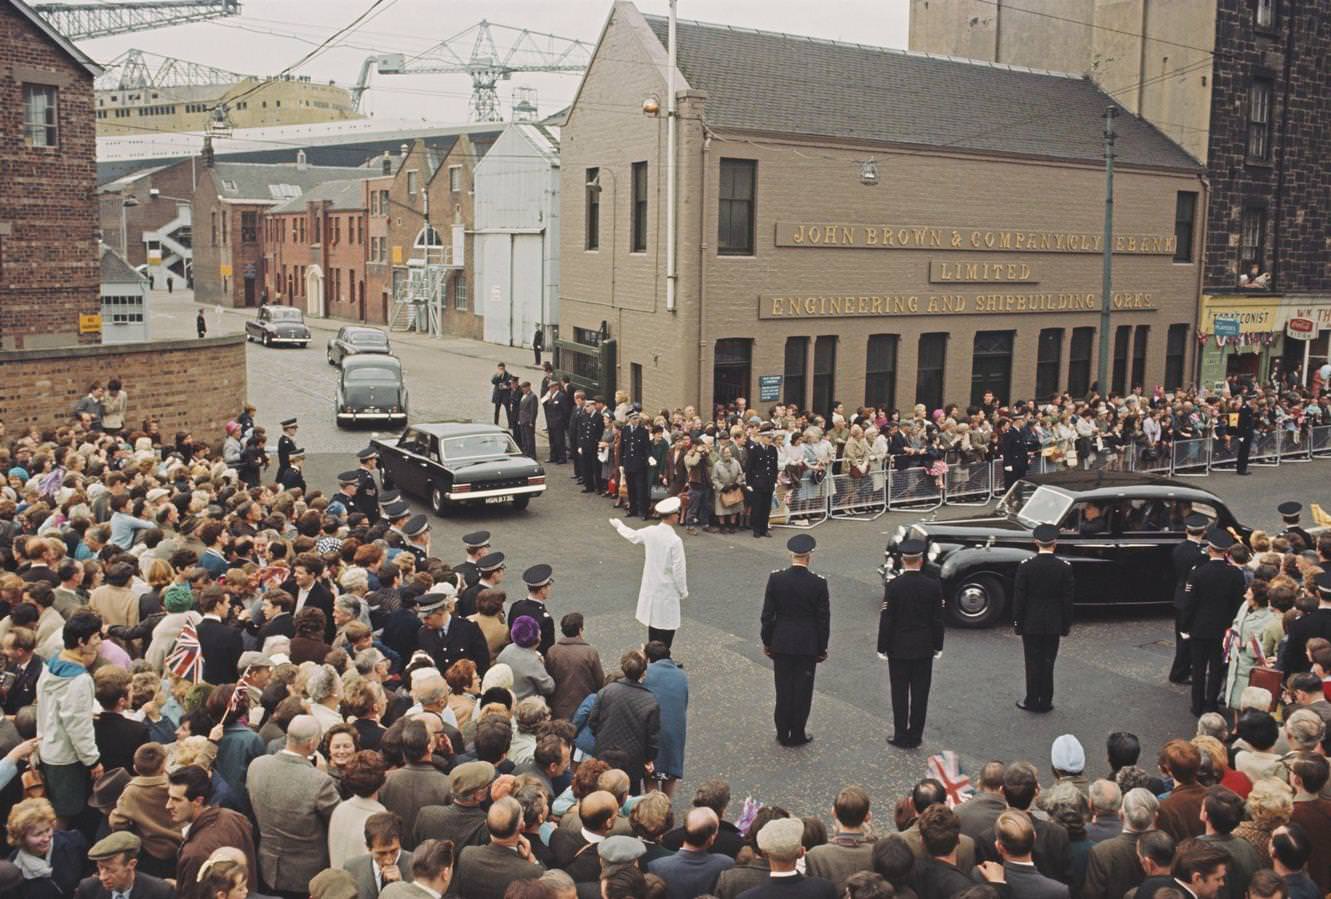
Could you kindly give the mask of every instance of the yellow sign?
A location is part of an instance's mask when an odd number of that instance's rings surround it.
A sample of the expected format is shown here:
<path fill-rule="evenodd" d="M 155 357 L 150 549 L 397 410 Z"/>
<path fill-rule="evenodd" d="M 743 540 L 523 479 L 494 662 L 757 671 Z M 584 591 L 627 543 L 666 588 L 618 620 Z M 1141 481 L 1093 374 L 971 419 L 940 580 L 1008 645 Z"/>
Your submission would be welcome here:
<path fill-rule="evenodd" d="M 402 264 L 403 260 L 403 249 L 401 245 L 394 245 L 391 249 L 391 260 L 392 264 Z"/>
<path fill-rule="evenodd" d="M 793 222 L 776 222 L 776 246 L 980 251 L 1070 253 L 1102 253 L 1104 237 L 1099 233 L 1014 229 L 990 229 L 882 224 Z M 1119 234 L 1114 237 L 1113 253 L 1132 255 L 1174 255 L 1177 240 L 1173 235 Z"/>
<path fill-rule="evenodd" d="M 764 295 L 759 297 L 758 310 L 760 319 L 932 315 L 1074 312 L 1099 312 L 1101 305 L 1099 293 L 1047 293 L 917 294 L 879 295 Z M 1150 292 L 1115 292 L 1111 305 L 1114 311 L 1153 311 L 1157 308 Z"/>
<path fill-rule="evenodd" d="M 950 262 L 941 262 L 935 261 L 930 263 L 929 283 L 994 283 L 998 282 L 1019 283 L 1034 283 L 1039 280 L 1033 275 L 1030 263 Z"/>
<path fill-rule="evenodd" d="M 1220 318 L 1237 322 L 1239 334 L 1256 333 L 1269 333 L 1283 327 L 1279 319 L 1279 306 L 1275 301 L 1254 300 L 1244 296 L 1233 296 L 1203 295 L 1200 331 L 1208 334 L 1216 332 L 1215 319 Z"/>
<path fill-rule="evenodd" d="M 80 333 L 99 333 L 102 329 L 102 316 L 99 314 L 79 314 L 79 329 Z"/>
<path fill-rule="evenodd" d="M 220 277 L 231 277 L 233 274 L 233 269 L 231 263 L 220 263 Z"/>
<path fill-rule="evenodd" d="M 160 265 L 162 261 L 162 254 L 160 250 L 149 250 L 147 257 L 148 264 L 153 265 Z"/>

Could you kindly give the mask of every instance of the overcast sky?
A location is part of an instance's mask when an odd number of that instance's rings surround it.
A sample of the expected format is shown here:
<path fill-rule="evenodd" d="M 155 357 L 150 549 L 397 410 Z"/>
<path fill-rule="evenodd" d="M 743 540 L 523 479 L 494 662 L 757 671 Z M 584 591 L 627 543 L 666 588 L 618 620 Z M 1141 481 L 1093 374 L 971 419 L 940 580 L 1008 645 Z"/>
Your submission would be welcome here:
<path fill-rule="evenodd" d="M 364 12 L 373 0 L 244 0 L 241 16 L 81 42 L 84 50 L 104 64 L 128 49 L 136 48 L 248 74 L 274 74 L 295 62 L 316 45 Z M 420 53 L 482 20 L 594 43 L 611 6 L 604 0 L 385 0 L 380 11 L 296 71 L 317 79 L 352 85 L 366 56 L 372 53 Z M 908 0 L 831 0 L 822 3 L 788 0 L 678 0 L 679 17 L 903 49 L 907 44 Z M 363 106 L 370 115 L 387 118 L 453 122 L 465 121 L 471 84 L 467 75 L 372 75 Z M 570 101 L 577 84 L 577 75 L 520 74 L 499 85 L 500 100 L 508 119 L 513 86 L 535 87 L 541 114 L 553 113 Z M 637 0 L 643 12 L 664 14 L 669 10 L 665 0 Z"/>

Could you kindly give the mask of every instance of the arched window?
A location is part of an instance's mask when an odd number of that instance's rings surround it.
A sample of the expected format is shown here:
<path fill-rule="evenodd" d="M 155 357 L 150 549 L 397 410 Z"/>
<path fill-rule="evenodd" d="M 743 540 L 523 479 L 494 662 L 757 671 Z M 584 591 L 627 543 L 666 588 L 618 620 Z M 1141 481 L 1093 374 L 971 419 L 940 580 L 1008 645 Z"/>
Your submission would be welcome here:
<path fill-rule="evenodd" d="M 443 246 L 442 241 L 438 232 L 433 226 L 427 225 L 418 232 L 413 245 L 414 249 L 438 248 Z"/>

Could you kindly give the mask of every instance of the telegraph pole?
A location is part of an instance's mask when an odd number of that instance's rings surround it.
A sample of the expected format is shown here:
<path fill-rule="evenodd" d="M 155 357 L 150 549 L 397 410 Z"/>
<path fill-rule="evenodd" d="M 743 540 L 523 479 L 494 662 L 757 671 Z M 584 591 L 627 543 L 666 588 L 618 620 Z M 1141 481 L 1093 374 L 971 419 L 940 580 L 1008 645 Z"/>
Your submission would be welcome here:
<path fill-rule="evenodd" d="M 1107 397 L 1110 391 L 1109 377 L 1110 323 L 1112 303 L 1113 207 L 1113 168 L 1115 135 L 1114 120 L 1118 113 L 1117 107 L 1111 103 L 1105 109 L 1104 150 L 1106 181 L 1103 246 L 1102 298 L 1099 328 L 1100 332 L 1097 377 L 1101 397 Z"/>

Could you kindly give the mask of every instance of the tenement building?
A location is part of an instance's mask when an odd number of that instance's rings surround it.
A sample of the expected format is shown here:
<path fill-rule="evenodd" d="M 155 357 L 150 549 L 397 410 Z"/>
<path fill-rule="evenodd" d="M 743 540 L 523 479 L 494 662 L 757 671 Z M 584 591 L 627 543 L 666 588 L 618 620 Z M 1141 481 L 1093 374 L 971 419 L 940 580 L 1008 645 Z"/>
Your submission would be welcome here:
<path fill-rule="evenodd" d="M 667 405 L 789 401 L 824 412 L 836 401 L 896 407 L 977 401 L 990 389 L 1003 400 L 1089 390 L 1096 375 L 1102 273 L 1104 196 L 1103 123 L 1109 97 L 1084 77 L 690 22 L 678 23 L 678 109 L 675 297 L 668 297 L 666 189 L 667 23 L 621 1 L 614 6 L 561 134 L 562 216 L 559 365 L 602 390 L 618 385 L 653 410 Z M 1112 243 L 1111 388 L 1183 384 L 1192 366 L 1205 186 L 1198 163 L 1155 128 L 1123 110 L 1116 120 L 1115 216 Z M 614 355 L 596 351 L 613 338 Z"/>

